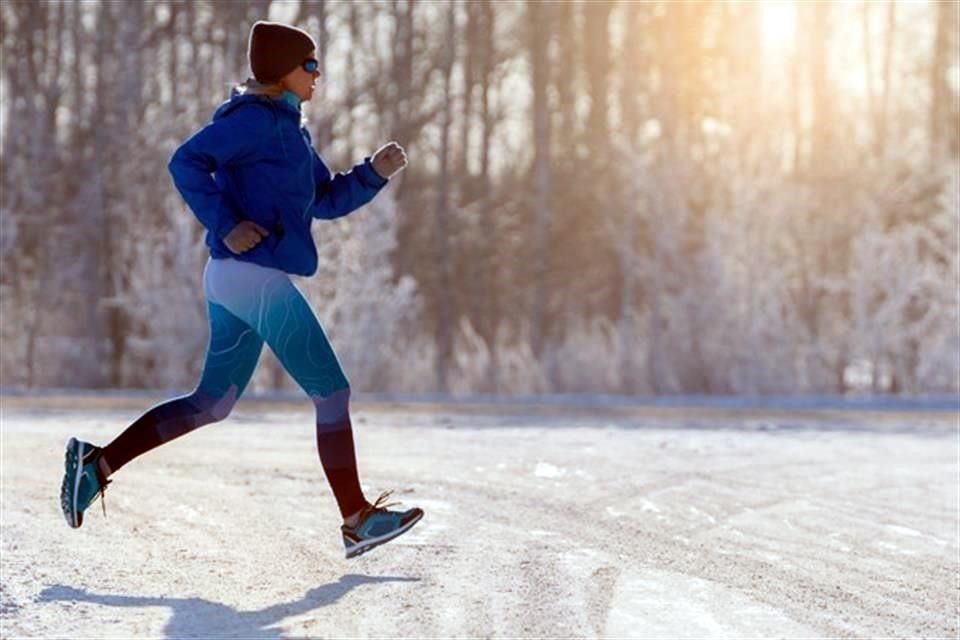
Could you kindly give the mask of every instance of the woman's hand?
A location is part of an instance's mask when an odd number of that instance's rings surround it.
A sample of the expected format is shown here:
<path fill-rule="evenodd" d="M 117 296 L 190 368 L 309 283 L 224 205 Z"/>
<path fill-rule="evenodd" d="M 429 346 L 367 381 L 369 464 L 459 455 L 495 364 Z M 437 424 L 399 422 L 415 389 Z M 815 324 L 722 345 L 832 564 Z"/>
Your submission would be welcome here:
<path fill-rule="evenodd" d="M 251 249 L 261 242 L 261 239 L 269 235 L 268 231 L 259 225 L 252 221 L 243 221 L 236 225 L 227 235 L 223 240 L 227 247 L 235 254 L 241 254 Z"/>
<path fill-rule="evenodd" d="M 371 162 L 376 173 L 386 179 L 390 178 L 393 174 L 402 169 L 406 166 L 407 162 L 406 156 L 403 148 L 396 141 L 391 141 L 380 148 L 374 153 Z"/>

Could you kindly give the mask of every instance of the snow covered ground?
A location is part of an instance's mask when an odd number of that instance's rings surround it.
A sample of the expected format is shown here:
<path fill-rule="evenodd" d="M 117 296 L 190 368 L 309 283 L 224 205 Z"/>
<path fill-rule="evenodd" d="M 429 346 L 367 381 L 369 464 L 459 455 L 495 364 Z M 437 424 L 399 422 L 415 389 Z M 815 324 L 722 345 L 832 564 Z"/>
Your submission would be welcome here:
<path fill-rule="evenodd" d="M 2 574 L 0 610 L 1 637 L 203 637 L 282 638 L 359 636 L 632 637 L 958 637 L 958 412 L 909 408 L 869 411 L 824 405 L 786 407 L 692 404 L 510 403 L 359 402 L 354 413 L 362 478 L 369 497 L 389 488 L 406 504 L 422 506 L 427 516 L 410 533 L 356 560 L 343 559 L 336 508 L 317 461 L 308 402 L 242 402 L 230 418 L 155 450 L 119 471 L 106 495 L 107 518 L 95 504 L 81 530 L 70 530 L 57 507 L 63 444 L 73 434 L 102 444 L 150 404 L 143 397 L 2 396 Z"/>

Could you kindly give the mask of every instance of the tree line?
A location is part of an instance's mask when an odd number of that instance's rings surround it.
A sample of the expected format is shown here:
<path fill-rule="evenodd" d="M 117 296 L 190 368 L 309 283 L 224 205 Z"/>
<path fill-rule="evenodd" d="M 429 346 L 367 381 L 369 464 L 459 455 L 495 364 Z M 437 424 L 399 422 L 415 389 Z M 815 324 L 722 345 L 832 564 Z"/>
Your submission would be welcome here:
<path fill-rule="evenodd" d="M 246 36 L 255 19 L 281 19 L 307 29 L 318 43 L 322 83 L 306 113 L 313 140 L 331 168 L 345 169 L 389 139 L 404 145 L 411 162 L 372 211 L 314 227 L 322 254 L 321 273 L 305 286 L 358 387 L 382 390 L 497 392 L 729 393 L 958 390 L 960 379 L 957 297 L 958 275 L 958 3 L 770 3 L 589 1 L 537 2 L 392 0 L 385 2 L 232 0 L 12 1 L 0 5 L 2 116 L 0 226 L 2 385 L 110 387 L 185 386 L 199 372 L 205 337 L 199 276 L 205 256 L 201 229 L 182 204 L 165 171 L 170 154 L 247 75 Z M 271 360 L 255 386 L 273 388 L 291 385 Z"/>

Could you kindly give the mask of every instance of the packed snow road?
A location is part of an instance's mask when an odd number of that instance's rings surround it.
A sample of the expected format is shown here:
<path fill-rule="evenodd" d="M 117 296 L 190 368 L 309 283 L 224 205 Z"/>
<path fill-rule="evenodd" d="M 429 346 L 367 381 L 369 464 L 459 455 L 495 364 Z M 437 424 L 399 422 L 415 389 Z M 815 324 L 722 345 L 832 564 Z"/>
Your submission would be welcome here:
<path fill-rule="evenodd" d="M 410 533 L 355 560 L 343 559 L 337 511 L 315 455 L 311 405 L 242 401 L 232 416 L 138 458 L 118 473 L 106 494 L 106 519 L 94 503 L 81 530 L 69 530 L 57 506 L 64 443 L 71 434 L 103 444 L 150 403 L 2 396 L 2 582 L 0 620 L 3 637 L 202 637 L 281 638 L 364 636 L 497 637 L 958 637 L 958 414 L 952 411 L 884 412 L 656 408 L 567 410 L 561 407 L 362 404 L 353 413 L 362 477 L 369 498 L 388 488 L 405 504 L 424 507 L 427 516 Z"/>

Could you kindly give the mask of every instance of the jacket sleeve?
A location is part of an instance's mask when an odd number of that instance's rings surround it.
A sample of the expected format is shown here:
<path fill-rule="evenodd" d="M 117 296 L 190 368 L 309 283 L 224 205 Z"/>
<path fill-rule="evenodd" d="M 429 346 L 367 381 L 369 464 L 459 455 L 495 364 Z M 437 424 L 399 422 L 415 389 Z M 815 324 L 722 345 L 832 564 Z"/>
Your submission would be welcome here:
<path fill-rule="evenodd" d="M 367 203 L 387 184 L 388 180 L 380 176 L 373 168 L 369 156 L 346 173 L 339 172 L 331 178 L 330 171 L 315 150 L 312 150 L 316 185 L 316 192 L 311 216 L 320 219 L 335 219 L 346 215 Z"/>
<path fill-rule="evenodd" d="M 219 168 L 232 164 L 242 164 L 254 160 L 264 137 L 270 133 L 270 115 L 260 108 L 246 106 L 211 122 L 188 139 L 175 151 L 168 165 L 174 183 L 189 207 L 206 229 L 222 240 L 241 219 L 234 207 L 218 185 L 211 174 Z"/>

